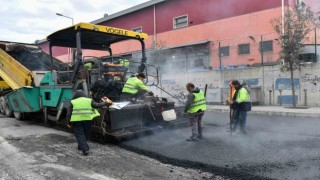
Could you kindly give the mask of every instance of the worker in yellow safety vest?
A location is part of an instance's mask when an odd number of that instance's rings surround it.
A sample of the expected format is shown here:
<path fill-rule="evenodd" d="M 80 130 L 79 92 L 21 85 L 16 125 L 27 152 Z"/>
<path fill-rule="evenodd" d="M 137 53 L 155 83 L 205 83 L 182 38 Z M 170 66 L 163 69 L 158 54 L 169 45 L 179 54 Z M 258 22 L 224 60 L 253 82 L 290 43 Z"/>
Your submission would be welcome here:
<path fill-rule="evenodd" d="M 126 67 L 128 67 L 130 65 L 130 61 L 128 59 L 122 58 L 120 59 L 119 60 L 119 64 L 121 64 Z"/>
<path fill-rule="evenodd" d="M 88 95 L 87 93 L 88 91 L 88 86 L 89 78 L 88 80 L 90 73 L 89 75 L 89 70 L 93 69 L 94 65 L 94 62 L 92 61 L 85 61 L 80 67 L 79 71 L 78 71 L 76 83 L 75 82 L 76 87 L 79 87 L 79 84 L 82 84 L 82 87 L 85 93 L 85 95 L 89 96 Z"/>
<path fill-rule="evenodd" d="M 144 84 L 143 81 L 145 79 L 145 75 L 142 73 L 138 73 L 137 76 L 130 77 L 126 82 L 122 90 L 121 99 L 124 100 L 128 100 L 134 98 L 138 98 L 146 94 L 147 93 L 152 96 L 153 96 L 153 93 L 154 92 L 150 91 L 149 87 Z"/>
<path fill-rule="evenodd" d="M 78 150 L 81 150 L 83 153 L 83 155 L 88 155 L 89 151 L 89 147 L 87 141 L 88 141 L 90 137 L 92 120 L 96 117 L 100 115 L 97 109 L 94 108 L 99 108 L 104 106 L 108 106 L 112 104 L 112 101 L 105 97 L 103 98 L 101 103 L 94 102 L 92 99 L 86 97 L 86 96 L 82 90 L 77 90 L 72 98 L 70 105 L 68 109 L 68 114 L 67 116 L 70 121 L 69 125 L 70 124 L 72 124 L 75 136 L 78 143 Z"/>
<path fill-rule="evenodd" d="M 228 100 L 227 100 L 229 104 L 229 121 L 230 135 L 232 135 L 233 118 L 234 112 L 233 106 L 232 102 L 233 102 L 236 91 L 236 89 L 234 85 L 231 83 L 234 81 L 230 81 L 232 82 L 229 82 L 229 86 L 230 88 Z"/>
<path fill-rule="evenodd" d="M 192 134 L 190 138 L 186 139 L 188 141 L 195 141 L 198 139 L 203 139 L 203 137 L 202 133 L 203 127 L 202 118 L 206 109 L 206 103 L 205 96 L 204 92 L 195 87 L 193 83 L 187 83 L 186 88 L 189 92 L 187 99 L 185 108 L 184 112 L 188 115 L 190 124 L 191 127 L 192 125 Z"/>
<path fill-rule="evenodd" d="M 234 111 L 233 120 L 233 124 L 232 131 L 236 131 L 238 123 L 239 125 L 240 123 L 240 132 L 243 134 L 247 134 L 246 127 L 247 111 L 251 111 L 251 107 L 250 94 L 247 87 L 241 85 L 239 81 L 236 80 L 231 83 L 235 86 L 236 92 L 233 98 L 232 104 Z"/>

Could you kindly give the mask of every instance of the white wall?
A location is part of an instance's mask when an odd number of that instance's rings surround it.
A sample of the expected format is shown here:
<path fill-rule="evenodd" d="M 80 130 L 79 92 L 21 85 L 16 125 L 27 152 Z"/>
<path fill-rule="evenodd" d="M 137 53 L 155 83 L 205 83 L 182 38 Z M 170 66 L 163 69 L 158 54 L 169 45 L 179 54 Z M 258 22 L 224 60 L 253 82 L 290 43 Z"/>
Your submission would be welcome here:
<path fill-rule="evenodd" d="M 262 67 L 255 67 L 243 69 L 239 69 L 216 71 L 199 72 L 189 73 L 180 73 L 174 72 L 168 73 L 162 76 L 162 88 L 181 99 L 183 99 L 183 94 L 187 94 L 185 87 L 185 83 L 192 82 L 199 88 L 204 89 L 205 85 L 208 84 L 207 99 L 208 102 L 214 104 L 221 104 L 227 99 L 229 90 L 228 82 L 232 80 L 246 81 L 247 84 L 252 88 L 251 92 L 252 100 L 257 103 L 264 105 L 269 105 L 270 101 L 270 94 L 271 96 L 271 105 L 279 105 L 281 100 L 283 105 L 290 104 L 291 95 L 290 74 L 289 72 L 281 72 L 279 66 L 266 66 Z M 294 73 L 296 91 L 296 95 L 298 99 L 298 105 L 305 105 L 305 91 L 306 89 L 307 105 L 310 106 L 320 106 L 320 69 L 318 64 L 312 64 L 305 67 L 301 67 L 301 70 L 295 70 Z M 171 98 L 169 96 L 153 88 L 156 94 Z M 272 92 L 268 93 L 270 89 Z M 281 92 L 281 98 L 280 95 L 280 90 Z"/>

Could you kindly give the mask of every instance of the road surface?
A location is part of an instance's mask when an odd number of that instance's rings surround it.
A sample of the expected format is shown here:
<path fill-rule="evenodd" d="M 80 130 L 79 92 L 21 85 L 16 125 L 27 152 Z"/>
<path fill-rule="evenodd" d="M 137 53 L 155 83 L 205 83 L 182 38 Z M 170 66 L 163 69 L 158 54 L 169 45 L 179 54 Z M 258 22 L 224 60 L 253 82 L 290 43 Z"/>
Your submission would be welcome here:
<path fill-rule="evenodd" d="M 130 179 L 138 180 L 145 179 L 211 179 L 224 179 L 209 173 L 186 168 L 177 167 L 169 164 L 165 164 L 151 158 L 132 152 L 123 149 L 115 145 L 109 144 L 101 144 L 94 142 L 89 143 L 91 148 L 89 156 L 84 156 L 77 149 L 77 145 L 72 134 L 41 126 L 29 121 L 18 121 L 12 118 L 6 118 L 0 115 L 0 180 L 52 180 L 72 180 L 76 179 L 91 180 Z"/>
<path fill-rule="evenodd" d="M 247 125 L 248 129 L 248 135 L 243 135 L 239 133 L 234 133 L 231 137 L 229 131 L 229 121 L 227 113 L 212 112 L 207 112 L 204 117 L 204 133 L 205 139 L 194 142 L 188 142 L 184 140 L 191 135 L 191 131 L 190 127 L 185 127 L 160 131 L 151 135 L 137 138 L 122 142 L 119 146 L 157 159 L 163 162 L 181 166 L 195 168 L 222 175 L 227 178 L 242 179 L 320 179 L 320 119 L 316 118 L 287 117 L 267 116 L 248 115 Z"/>

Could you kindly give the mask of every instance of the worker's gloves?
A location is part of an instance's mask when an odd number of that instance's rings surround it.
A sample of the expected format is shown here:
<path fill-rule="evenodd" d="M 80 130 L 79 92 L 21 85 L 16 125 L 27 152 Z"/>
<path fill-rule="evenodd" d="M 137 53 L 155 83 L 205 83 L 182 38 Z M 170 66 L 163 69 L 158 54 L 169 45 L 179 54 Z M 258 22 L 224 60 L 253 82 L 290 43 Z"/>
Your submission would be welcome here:
<path fill-rule="evenodd" d="M 71 129 L 72 128 L 72 124 L 70 123 L 68 123 L 67 126 L 68 129 Z"/>
<path fill-rule="evenodd" d="M 152 91 L 148 91 L 148 95 L 153 96 L 154 96 L 154 93 Z"/>
<path fill-rule="evenodd" d="M 108 105 L 112 105 L 113 102 L 108 98 L 106 96 L 101 99 L 103 101 Z"/>

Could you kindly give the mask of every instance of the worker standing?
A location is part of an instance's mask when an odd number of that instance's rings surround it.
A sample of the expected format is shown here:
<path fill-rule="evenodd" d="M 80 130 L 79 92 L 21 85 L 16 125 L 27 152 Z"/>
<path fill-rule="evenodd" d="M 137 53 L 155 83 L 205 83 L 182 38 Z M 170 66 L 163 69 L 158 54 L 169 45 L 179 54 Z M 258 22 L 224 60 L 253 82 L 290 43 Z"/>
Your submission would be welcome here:
<path fill-rule="evenodd" d="M 238 123 L 240 123 L 240 127 L 241 133 L 246 134 L 247 134 L 246 129 L 246 125 L 247 111 L 249 111 L 251 110 L 251 106 L 250 97 L 249 93 L 246 88 L 242 86 L 239 82 L 240 81 L 233 81 L 232 83 L 234 86 L 236 90 L 233 101 L 232 101 L 234 112 L 233 122 L 233 126 L 232 131 L 236 131 L 236 130 Z"/>
<path fill-rule="evenodd" d="M 118 62 L 120 64 L 124 67 L 124 72 L 127 72 L 129 70 L 130 62 L 128 59 L 121 57 Z"/>
<path fill-rule="evenodd" d="M 78 143 L 78 150 L 82 150 L 83 154 L 84 155 L 88 155 L 89 151 L 89 147 L 87 142 L 89 139 L 91 131 L 91 127 L 92 121 L 95 117 L 100 116 L 99 112 L 94 108 L 98 108 L 112 104 L 112 101 L 111 101 L 106 98 L 103 99 L 103 102 L 99 103 L 95 102 L 91 99 L 86 97 L 86 96 L 82 90 L 77 90 L 72 98 L 68 111 L 68 115 L 67 116 L 69 120 L 70 118 L 70 123 L 72 124 L 75 136 Z"/>
<path fill-rule="evenodd" d="M 119 60 L 119 64 L 121 64 L 126 67 L 128 67 L 130 65 L 130 61 L 129 60 L 124 58 L 120 58 Z"/>
<path fill-rule="evenodd" d="M 203 138 L 202 131 L 203 129 L 202 118 L 206 109 L 206 102 L 204 92 L 195 87 L 193 83 L 189 83 L 186 85 L 186 89 L 190 92 L 187 96 L 187 100 L 186 105 L 184 112 L 188 115 L 190 123 L 190 126 L 192 126 L 192 134 L 190 138 L 186 139 L 188 141 L 196 141 L 197 139 L 201 139 Z"/>
<path fill-rule="evenodd" d="M 138 73 L 137 76 L 130 77 L 126 82 L 122 90 L 121 99 L 126 100 L 134 98 L 138 98 L 146 93 L 147 93 L 152 96 L 153 94 L 153 93 L 143 82 L 144 78 L 145 80 L 145 75 L 142 73 Z"/>
<path fill-rule="evenodd" d="M 233 84 L 231 83 L 233 82 L 232 80 L 229 84 L 230 89 L 228 101 L 229 105 L 229 113 L 230 125 L 229 123 L 230 129 L 230 134 L 232 134 L 233 119 L 234 111 L 233 102 L 232 104 L 236 91 L 236 90 Z"/>
<path fill-rule="evenodd" d="M 88 93 L 88 84 L 89 70 L 93 69 L 94 65 L 94 62 L 92 61 L 85 61 L 81 66 L 77 75 L 76 87 L 77 86 L 80 84 L 82 84 L 81 86 L 83 89 L 85 93 L 88 97 L 87 91 Z"/>

